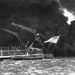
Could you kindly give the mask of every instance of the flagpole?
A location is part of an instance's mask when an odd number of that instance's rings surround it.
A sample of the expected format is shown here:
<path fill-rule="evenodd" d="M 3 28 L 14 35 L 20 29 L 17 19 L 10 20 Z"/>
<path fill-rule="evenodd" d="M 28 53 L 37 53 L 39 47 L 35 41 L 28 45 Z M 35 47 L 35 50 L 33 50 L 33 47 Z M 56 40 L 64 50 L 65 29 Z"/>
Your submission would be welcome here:
<path fill-rule="evenodd" d="M 59 36 L 55 36 L 44 42 L 45 43 L 50 42 L 49 46 L 48 47 L 49 50 L 49 47 L 52 41 L 52 43 L 55 43 L 55 45 L 51 52 L 53 52 L 56 46 L 58 41 L 61 34 Z"/>
<path fill-rule="evenodd" d="M 52 50 L 53 52 L 55 48 L 58 42 L 57 42 Z M 59 36 L 60 36 L 60 35 L 59 34 Z M 58 40 L 59 42 L 59 39 Z"/>
<path fill-rule="evenodd" d="M 50 46 L 51 46 L 52 42 L 51 44 L 50 42 L 47 48 L 47 52 L 48 51 Z"/>
<path fill-rule="evenodd" d="M 53 52 L 57 44 L 56 43 L 51 52 Z"/>

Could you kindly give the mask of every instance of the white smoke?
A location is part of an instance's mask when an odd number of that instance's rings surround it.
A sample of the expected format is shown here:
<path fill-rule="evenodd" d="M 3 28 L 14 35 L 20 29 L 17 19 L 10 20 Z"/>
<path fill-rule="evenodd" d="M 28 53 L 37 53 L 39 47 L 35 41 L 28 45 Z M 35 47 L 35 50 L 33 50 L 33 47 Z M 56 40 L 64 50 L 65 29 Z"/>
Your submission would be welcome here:
<path fill-rule="evenodd" d="M 68 18 L 67 22 L 70 26 L 71 24 L 71 22 L 75 20 L 75 17 L 74 12 L 71 12 L 69 11 L 65 8 L 62 9 L 60 8 L 63 12 L 62 13 L 64 16 Z"/>
<path fill-rule="evenodd" d="M 72 11 L 68 11 L 68 9 L 62 6 L 59 0 L 55 0 L 59 3 L 60 7 L 59 9 L 60 11 L 64 16 L 68 18 L 67 22 L 70 26 L 71 24 L 71 22 L 75 20 L 75 13 Z"/>

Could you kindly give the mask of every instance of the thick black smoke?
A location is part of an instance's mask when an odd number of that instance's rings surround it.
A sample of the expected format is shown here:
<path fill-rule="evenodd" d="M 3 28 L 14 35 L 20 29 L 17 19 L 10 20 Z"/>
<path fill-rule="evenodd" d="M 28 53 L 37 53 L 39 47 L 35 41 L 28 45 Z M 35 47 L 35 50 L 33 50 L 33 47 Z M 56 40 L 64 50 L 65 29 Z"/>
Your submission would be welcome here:
<path fill-rule="evenodd" d="M 50 5 L 52 1 L 55 1 L 53 0 L 32 0 L 30 1 L 37 4 L 41 4 L 40 5 L 45 7 Z"/>
<path fill-rule="evenodd" d="M 46 37 L 48 37 L 45 39 L 47 39 L 53 35 L 55 34 L 55 32 L 51 32 L 56 28 L 53 28 L 52 20 L 50 19 L 54 16 L 50 17 L 52 16 L 48 17 L 48 16 L 54 14 L 56 17 L 55 12 L 58 13 L 58 7 L 59 7 L 57 3 L 58 2 L 54 2 L 51 0 L 47 0 L 49 1 L 44 0 L 43 3 L 39 0 L 38 1 L 37 3 L 37 0 L 32 0 L 34 1 L 30 0 L 10 0 L 12 1 L 6 0 L 4 0 L 0 2 L 0 22 L 1 20 L 0 24 L 2 28 L 4 28 L 17 32 L 22 36 L 20 37 L 24 40 L 27 39 L 28 33 L 29 35 L 33 35 L 32 33 L 25 31 L 23 31 L 22 29 L 15 27 L 11 26 L 11 23 L 14 22 L 16 23 L 25 25 L 29 27 L 37 29 L 37 33 L 39 31 L 41 33 Z M 5 34 L 1 34 L 1 39 L 3 39 L 3 38 L 7 40 L 3 40 L 3 42 L 10 43 L 15 39 L 16 40 L 14 35 L 13 35 L 1 30 L 1 32 L 2 32 Z M 29 36 L 28 38 L 31 38 L 32 40 L 34 39 Z M 8 34 L 9 36 L 5 36 Z M 9 37 L 10 35 L 12 37 Z M 25 32 L 25 35 L 24 33 Z"/>
<path fill-rule="evenodd" d="M 46 6 L 50 5 L 52 1 L 55 1 L 53 0 L 0 0 L 0 3 L 5 2 L 7 2 L 8 5 L 12 6 L 12 5 L 17 7 L 21 6 L 26 7 L 30 5 L 32 3 L 38 4 L 45 7 Z"/>
<path fill-rule="evenodd" d="M 67 8 L 69 11 L 74 11 L 75 13 L 75 0 L 59 0 L 59 1 L 63 7 Z"/>
<path fill-rule="evenodd" d="M 69 43 L 70 42 L 74 40 L 74 33 L 72 36 L 73 30 L 72 32 L 73 27 L 71 27 L 68 25 L 67 24 L 67 19 L 60 13 L 59 9 L 60 7 L 58 3 L 56 2 L 58 1 L 52 0 L 2 0 L 2 1 L 0 0 L 0 27 L 3 28 L 10 30 L 11 30 L 18 33 L 24 44 L 26 44 L 28 40 L 30 44 L 32 43 L 35 37 L 32 32 L 25 31 L 20 28 L 12 26 L 11 23 L 14 22 L 18 24 L 22 24 L 23 25 L 37 30 L 37 32 L 42 34 L 44 36 L 40 36 L 42 41 L 43 42 L 53 36 L 57 35 L 57 36 L 61 34 L 61 36 L 58 43 L 56 47 L 56 52 L 59 53 L 60 53 L 60 52 L 64 54 L 63 52 L 66 52 L 66 50 L 64 50 L 64 45 L 65 47 L 64 43 L 67 42 Z M 12 45 L 19 45 L 17 44 L 21 45 L 21 44 L 17 38 L 13 35 L 6 32 L 0 29 L 0 43 L 2 43 Z M 61 2 L 63 6 L 68 8 L 70 7 L 65 6 L 67 5 L 63 3 L 62 0 L 59 2 Z M 39 43 L 34 43 L 37 45 L 39 45 Z M 74 26 L 73 24 L 72 26 Z M 46 44 L 45 45 L 46 47 Z"/>

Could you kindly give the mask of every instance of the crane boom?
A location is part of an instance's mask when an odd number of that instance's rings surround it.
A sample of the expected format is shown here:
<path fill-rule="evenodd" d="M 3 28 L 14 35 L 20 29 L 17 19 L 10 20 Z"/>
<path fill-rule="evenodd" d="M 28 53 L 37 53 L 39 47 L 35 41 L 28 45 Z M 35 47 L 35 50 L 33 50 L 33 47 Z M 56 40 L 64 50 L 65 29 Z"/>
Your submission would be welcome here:
<path fill-rule="evenodd" d="M 39 35 L 41 35 L 35 31 L 37 30 L 35 29 L 34 29 L 21 25 L 13 23 L 10 25 L 12 25 L 22 28 L 22 29 L 30 32 L 34 34 L 35 36 L 34 42 L 36 40 L 37 41 L 42 45 L 43 49 L 45 49 L 46 51 L 46 49 L 43 44 L 41 40 Z"/>
<path fill-rule="evenodd" d="M 28 31 L 32 33 L 36 36 L 36 29 L 32 29 L 28 27 L 21 25 L 13 23 L 10 25 L 12 25 L 22 28 L 24 30 Z"/>
<path fill-rule="evenodd" d="M 24 44 L 20 38 L 18 34 L 19 33 L 13 32 L 13 31 L 1 28 L 3 30 L 16 36 L 22 45 L 24 46 Z"/>

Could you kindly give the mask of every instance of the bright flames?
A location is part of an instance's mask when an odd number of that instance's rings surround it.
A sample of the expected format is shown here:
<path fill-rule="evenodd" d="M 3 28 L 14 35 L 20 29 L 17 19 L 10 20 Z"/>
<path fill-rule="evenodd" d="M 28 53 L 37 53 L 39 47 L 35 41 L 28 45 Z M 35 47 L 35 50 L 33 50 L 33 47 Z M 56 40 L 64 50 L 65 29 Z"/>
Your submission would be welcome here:
<path fill-rule="evenodd" d="M 75 18 L 74 12 L 70 12 L 65 8 L 61 9 L 63 11 L 62 14 L 66 17 L 68 17 L 68 19 L 67 23 L 70 25 L 73 20 L 74 22 Z"/>

